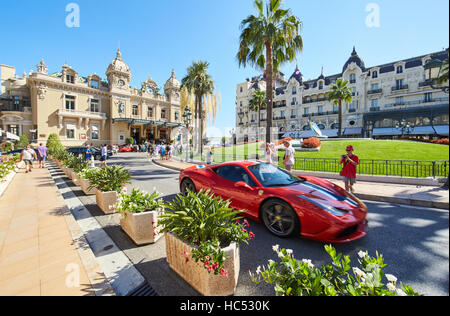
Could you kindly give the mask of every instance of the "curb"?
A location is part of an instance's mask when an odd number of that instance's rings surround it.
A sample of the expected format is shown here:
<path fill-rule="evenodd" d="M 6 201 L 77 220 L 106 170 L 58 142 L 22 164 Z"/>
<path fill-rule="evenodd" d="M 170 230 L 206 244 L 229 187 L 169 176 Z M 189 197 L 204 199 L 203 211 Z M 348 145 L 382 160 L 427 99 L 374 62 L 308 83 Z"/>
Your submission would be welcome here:
<path fill-rule="evenodd" d="M 17 173 L 16 172 L 12 172 L 7 175 L 6 176 L 4 181 L 0 181 L 0 198 L 3 194 L 7 189 L 9 185 L 12 181 Z"/>
<path fill-rule="evenodd" d="M 360 199 L 364 200 L 382 202 L 389 203 L 393 203 L 405 205 L 414 206 L 431 208 L 444 209 L 448 210 L 450 206 L 450 202 L 441 202 L 421 200 L 404 198 L 393 197 L 385 196 L 371 195 L 373 194 L 356 193 L 355 195 Z M 155 160 L 151 160 L 155 165 L 177 171 L 179 171 L 183 168 L 179 168 L 170 166 L 166 166 L 165 164 Z"/>

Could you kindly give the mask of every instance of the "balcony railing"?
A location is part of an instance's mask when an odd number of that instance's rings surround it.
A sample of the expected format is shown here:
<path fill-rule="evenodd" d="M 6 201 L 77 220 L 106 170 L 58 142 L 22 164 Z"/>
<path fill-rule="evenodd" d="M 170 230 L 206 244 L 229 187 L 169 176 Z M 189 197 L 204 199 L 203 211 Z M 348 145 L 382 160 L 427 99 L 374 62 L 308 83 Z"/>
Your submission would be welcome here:
<path fill-rule="evenodd" d="M 449 97 L 444 97 L 440 98 L 436 98 L 429 100 L 423 100 L 425 99 L 411 101 L 403 102 L 398 102 L 387 104 L 384 106 L 388 108 L 391 107 L 402 106 L 417 105 L 426 103 L 439 102 L 447 102 L 449 101 Z"/>
<path fill-rule="evenodd" d="M 98 112 L 83 111 L 68 109 L 63 108 L 58 111 L 58 115 L 61 116 L 78 117 L 85 118 L 102 119 L 106 119 L 106 113 Z"/>
<path fill-rule="evenodd" d="M 403 90 L 405 90 L 409 88 L 409 85 L 405 84 L 406 85 L 392 87 L 392 92 Z"/>
<path fill-rule="evenodd" d="M 369 90 L 367 93 L 368 95 L 373 94 L 383 93 L 382 92 L 384 91 L 381 89 L 371 89 L 373 90 Z"/>

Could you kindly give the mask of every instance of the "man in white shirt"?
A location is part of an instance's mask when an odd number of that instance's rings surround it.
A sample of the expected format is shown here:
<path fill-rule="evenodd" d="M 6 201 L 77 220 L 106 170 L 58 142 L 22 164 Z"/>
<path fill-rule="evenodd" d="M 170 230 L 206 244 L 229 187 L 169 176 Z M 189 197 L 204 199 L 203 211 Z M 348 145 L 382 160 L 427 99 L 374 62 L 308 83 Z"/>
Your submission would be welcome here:
<path fill-rule="evenodd" d="M 284 141 L 284 145 L 286 149 L 284 158 L 283 162 L 287 171 L 290 172 L 292 171 L 292 167 L 295 163 L 295 150 L 291 145 L 289 141 Z"/>
<path fill-rule="evenodd" d="M 31 172 L 33 160 L 34 159 L 32 158 L 37 159 L 37 156 L 35 152 L 31 147 L 30 145 L 27 145 L 25 149 L 21 152 L 20 161 L 24 161 L 24 162 L 26 166 L 26 173 Z"/>

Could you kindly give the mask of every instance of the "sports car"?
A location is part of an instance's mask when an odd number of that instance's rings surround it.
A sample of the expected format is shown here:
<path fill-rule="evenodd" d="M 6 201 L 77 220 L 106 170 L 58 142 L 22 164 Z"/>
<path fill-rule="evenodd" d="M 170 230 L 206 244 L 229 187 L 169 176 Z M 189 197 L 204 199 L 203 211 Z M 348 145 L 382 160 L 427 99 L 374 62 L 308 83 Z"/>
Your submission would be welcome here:
<path fill-rule="evenodd" d="M 132 152 L 133 150 L 133 148 L 131 147 L 119 147 L 119 152 Z"/>
<path fill-rule="evenodd" d="M 210 190 L 216 195 L 226 200 L 230 199 L 232 208 L 244 211 L 243 215 L 258 222 L 262 222 L 271 233 L 282 238 L 294 235 L 300 235 L 306 238 L 329 243 L 343 243 L 359 239 L 366 235 L 367 213 L 367 207 L 357 198 L 340 187 L 324 179 L 304 176 L 300 177 L 295 176 L 282 169 L 267 163 L 258 161 L 241 161 L 224 163 L 217 165 L 202 165 L 190 167 L 181 171 L 179 181 L 181 194 L 185 194 L 189 191 Z"/>

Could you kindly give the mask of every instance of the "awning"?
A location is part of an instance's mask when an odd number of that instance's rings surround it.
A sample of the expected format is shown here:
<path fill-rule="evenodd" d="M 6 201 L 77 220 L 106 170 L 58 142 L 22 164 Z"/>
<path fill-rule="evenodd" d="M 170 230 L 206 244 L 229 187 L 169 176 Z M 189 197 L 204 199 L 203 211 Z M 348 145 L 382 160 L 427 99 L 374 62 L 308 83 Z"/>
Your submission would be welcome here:
<path fill-rule="evenodd" d="M 6 134 L 6 138 L 8 139 L 20 141 L 20 137 L 14 134 L 7 132 Z"/>
<path fill-rule="evenodd" d="M 443 136 L 449 136 L 449 125 L 441 125 L 439 126 L 434 126 L 434 129 L 438 135 Z"/>
<path fill-rule="evenodd" d="M 92 125 L 91 128 L 92 131 L 99 131 L 99 127 L 96 125 Z"/>
<path fill-rule="evenodd" d="M 347 128 L 343 131 L 343 135 L 358 135 L 362 134 L 362 128 Z"/>
<path fill-rule="evenodd" d="M 76 125 L 74 124 L 66 124 L 66 129 L 70 130 L 75 129 L 76 129 Z"/>
<path fill-rule="evenodd" d="M 336 129 L 333 129 L 329 130 L 323 130 L 322 133 L 324 136 L 331 137 L 338 137 L 338 130 Z"/>
<path fill-rule="evenodd" d="M 373 136 L 400 136 L 402 131 L 395 128 L 374 128 L 373 131 Z"/>
<path fill-rule="evenodd" d="M 435 133 L 435 131 L 432 126 L 418 126 L 411 130 L 412 131 L 408 134 L 415 135 L 434 135 Z"/>

